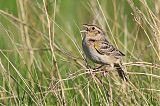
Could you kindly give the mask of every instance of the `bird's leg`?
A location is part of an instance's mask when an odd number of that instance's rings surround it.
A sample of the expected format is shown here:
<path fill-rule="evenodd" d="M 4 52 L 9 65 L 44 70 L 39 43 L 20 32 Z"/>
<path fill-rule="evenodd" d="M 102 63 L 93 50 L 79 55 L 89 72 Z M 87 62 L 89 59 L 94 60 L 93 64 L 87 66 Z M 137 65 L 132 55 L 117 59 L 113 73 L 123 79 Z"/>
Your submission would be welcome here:
<path fill-rule="evenodd" d="M 108 75 L 106 74 L 108 74 L 111 69 L 112 71 L 113 65 L 111 64 L 106 64 L 106 67 L 101 70 L 103 71 L 102 74 L 104 77 Z"/>
<path fill-rule="evenodd" d="M 109 68 L 105 68 L 111 65 L 109 64 L 103 64 L 95 68 L 93 68 L 94 72 L 100 71 L 100 74 L 101 72 L 103 76 L 106 76 L 109 71 L 110 70 L 106 70 Z"/>
<path fill-rule="evenodd" d="M 114 68 L 114 64 L 110 64 L 111 68 Z"/>
<path fill-rule="evenodd" d="M 105 65 L 100 65 L 100 66 L 93 68 L 93 70 L 97 71 Z"/>

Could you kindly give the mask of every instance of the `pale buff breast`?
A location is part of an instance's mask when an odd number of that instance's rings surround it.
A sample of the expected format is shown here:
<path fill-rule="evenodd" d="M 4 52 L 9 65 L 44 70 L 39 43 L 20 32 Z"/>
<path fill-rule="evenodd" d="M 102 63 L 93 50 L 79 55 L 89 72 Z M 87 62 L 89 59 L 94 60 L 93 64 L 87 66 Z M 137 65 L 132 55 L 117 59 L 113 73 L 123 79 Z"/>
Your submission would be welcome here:
<path fill-rule="evenodd" d="M 85 54 L 87 58 L 88 58 L 94 62 L 100 64 L 108 64 L 119 63 L 119 59 L 118 59 L 113 56 L 109 56 L 104 54 L 104 55 L 98 53 L 94 47 L 94 42 L 88 41 L 89 40 L 85 37 L 84 37 L 82 42 L 82 46 Z"/>

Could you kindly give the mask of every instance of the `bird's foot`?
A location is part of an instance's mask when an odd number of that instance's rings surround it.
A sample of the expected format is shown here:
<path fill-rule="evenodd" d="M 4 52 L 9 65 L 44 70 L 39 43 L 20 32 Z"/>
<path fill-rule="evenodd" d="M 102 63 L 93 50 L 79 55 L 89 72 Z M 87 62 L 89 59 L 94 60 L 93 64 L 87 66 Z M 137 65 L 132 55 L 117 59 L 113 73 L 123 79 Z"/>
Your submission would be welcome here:
<path fill-rule="evenodd" d="M 103 67 L 105 65 L 103 65 L 93 68 L 93 70 L 97 71 Z"/>
<path fill-rule="evenodd" d="M 104 77 L 106 77 L 108 74 L 112 69 L 113 68 L 109 66 L 111 65 L 107 65 L 107 66 L 102 68 L 101 71 L 101 75 Z"/>
<path fill-rule="evenodd" d="M 100 70 L 102 71 L 101 75 L 104 77 L 106 77 L 108 74 L 110 72 L 105 69 Z"/>

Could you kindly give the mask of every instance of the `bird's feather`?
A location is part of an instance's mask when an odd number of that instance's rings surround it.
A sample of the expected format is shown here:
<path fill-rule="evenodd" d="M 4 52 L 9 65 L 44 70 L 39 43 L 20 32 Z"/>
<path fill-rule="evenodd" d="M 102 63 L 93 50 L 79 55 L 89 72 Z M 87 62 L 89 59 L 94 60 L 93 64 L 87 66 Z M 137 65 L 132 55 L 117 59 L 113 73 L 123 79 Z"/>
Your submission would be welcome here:
<path fill-rule="evenodd" d="M 95 41 L 94 46 L 98 53 L 102 54 L 103 55 L 113 56 L 117 58 L 123 56 L 125 56 L 123 53 L 118 50 L 106 40 L 102 40 L 104 41 Z"/>

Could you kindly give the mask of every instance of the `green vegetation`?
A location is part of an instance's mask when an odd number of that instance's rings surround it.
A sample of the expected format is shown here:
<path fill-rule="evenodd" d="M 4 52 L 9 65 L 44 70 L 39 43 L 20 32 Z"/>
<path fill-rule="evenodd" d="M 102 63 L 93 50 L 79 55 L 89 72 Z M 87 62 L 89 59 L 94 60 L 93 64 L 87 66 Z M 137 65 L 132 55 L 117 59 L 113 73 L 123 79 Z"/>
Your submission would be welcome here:
<path fill-rule="evenodd" d="M 160 0 L 1 0 L 0 3 L 0 105 L 15 106 L 21 105 L 32 106 L 38 105 L 51 106 L 101 106 L 105 105 L 116 106 L 120 105 L 129 106 L 158 106 L 160 103 L 160 50 Z M 83 35 L 79 31 L 83 29 L 81 24 L 95 24 L 102 28 L 112 43 L 126 55 L 124 58 L 124 66 L 126 66 L 126 72 L 130 82 L 123 82 L 118 76 L 116 71 L 109 72 L 105 77 L 101 71 L 96 71 L 92 69 L 87 69 L 81 44 Z M 93 67 L 98 66 L 91 62 L 88 63 Z"/>

